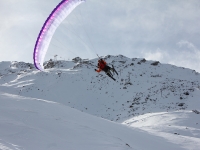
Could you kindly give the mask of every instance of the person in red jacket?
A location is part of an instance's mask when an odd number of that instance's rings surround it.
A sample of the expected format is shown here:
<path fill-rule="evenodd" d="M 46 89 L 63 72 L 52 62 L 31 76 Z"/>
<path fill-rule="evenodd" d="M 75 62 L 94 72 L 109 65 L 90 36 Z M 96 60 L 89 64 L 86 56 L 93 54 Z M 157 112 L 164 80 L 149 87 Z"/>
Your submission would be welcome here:
<path fill-rule="evenodd" d="M 99 59 L 101 60 L 98 60 L 98 71 L 96 68 L 95 71 L 99 73 L 100 72 L 103 70 L 107 75 L 115 81 L 116 79 L 113 78 L 113 76 L 110 71 L 112 68 L 111 67 L 107 65 L 106 61 L 103 60 L 103 59 Z"/>

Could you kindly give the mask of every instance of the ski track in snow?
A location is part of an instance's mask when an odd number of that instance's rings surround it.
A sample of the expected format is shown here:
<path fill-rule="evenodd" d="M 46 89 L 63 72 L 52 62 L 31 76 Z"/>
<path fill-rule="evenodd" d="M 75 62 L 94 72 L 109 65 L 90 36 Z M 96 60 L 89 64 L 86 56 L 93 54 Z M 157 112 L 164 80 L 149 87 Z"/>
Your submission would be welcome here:
<path fill-rule="evenodd" d="M 199 126 L 197 122 L 199 122 L 199 116 L 195 114 L 191 111 L 177 111 L 173 112 L 168 112 L 152 113 L 143 115 L 127 120 L 126 121 L 122 123 L 128 126 L 133 127 L 139 128 L 152 134 L 155 135 L 162 137 L 173 143 L 180 144 L 178 145 L 182 145 L 183 148 L 190 149 L 197 149 L 197 147 L 200 147 L 200 131 Z"/>

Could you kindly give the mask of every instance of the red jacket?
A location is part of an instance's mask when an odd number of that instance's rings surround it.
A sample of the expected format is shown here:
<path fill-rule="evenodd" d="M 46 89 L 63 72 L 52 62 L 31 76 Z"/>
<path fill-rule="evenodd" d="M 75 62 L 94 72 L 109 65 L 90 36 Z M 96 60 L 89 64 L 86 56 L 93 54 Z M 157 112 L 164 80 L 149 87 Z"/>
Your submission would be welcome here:
<path fill-rule="evenodd" d="M 107 63 L 103 60 L 100 60 L 98 63 L 98 70 L 95 71 L 98 72 L 102 71 L 105 67 Z"/>

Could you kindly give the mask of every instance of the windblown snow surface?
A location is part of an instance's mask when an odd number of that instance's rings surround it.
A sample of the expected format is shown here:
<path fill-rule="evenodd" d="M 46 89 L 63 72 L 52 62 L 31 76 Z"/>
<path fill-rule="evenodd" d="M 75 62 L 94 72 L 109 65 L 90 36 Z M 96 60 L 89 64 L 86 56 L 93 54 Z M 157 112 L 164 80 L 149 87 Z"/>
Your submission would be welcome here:
<path fill-rule="evenodd" d="M 21 62 L 0 62 L 0 150 L 43 150 L 47 149 L 64 150 L 94 150 L 127 150 L 131 149 L 136 150 L 180 150 L 184 149 L 191 150 L 199 150 L 200 146 L 200 74 L 196 71 L 167 64 L 162 64 L 156 61 L 148 61 L 144 59 L 136 58 L 128 58 L 122 55 L 114 56 L 109 55 L 104 57 L 109 65 L 114 65 L 119 74 L 118 77 L 115 73 L 116 82 L 111 79 L 102 72 L 98 74 L 94 70 L 97 63 L 97 59 L 88 60 L 78 59 L 71 61 L 51 61 L 45 62 L 46 72 L 37 71 L 32 64 Z"/>

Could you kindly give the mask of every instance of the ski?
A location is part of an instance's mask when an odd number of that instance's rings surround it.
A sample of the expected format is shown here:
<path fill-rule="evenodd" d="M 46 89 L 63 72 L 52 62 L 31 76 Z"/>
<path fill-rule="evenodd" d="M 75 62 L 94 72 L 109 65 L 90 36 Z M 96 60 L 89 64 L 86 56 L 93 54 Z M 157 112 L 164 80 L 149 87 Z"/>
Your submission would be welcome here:
<path fill-rule="evenodd" d="M 111 76 L 108 77 L 112 78 L 115 82 L 117 80 Z"/>
<path fill-rule="evenodd" d="M 109 69 L 108 72 L 106 74 L 115 81 L 117 80 L 115 79 Z"/>
<path fill-rule="evenodd" d="M 112 64 L 113 74 L 115 72 L 118 76 L 118 73 L 115 69 L 113 65 Z"/>

